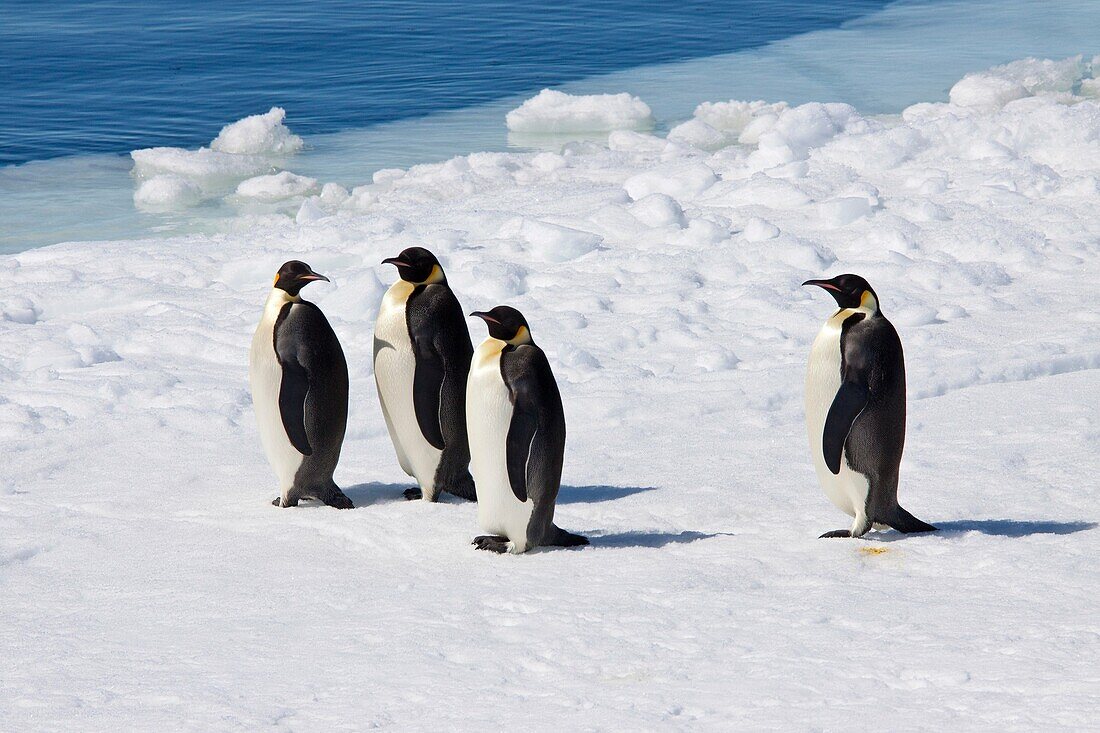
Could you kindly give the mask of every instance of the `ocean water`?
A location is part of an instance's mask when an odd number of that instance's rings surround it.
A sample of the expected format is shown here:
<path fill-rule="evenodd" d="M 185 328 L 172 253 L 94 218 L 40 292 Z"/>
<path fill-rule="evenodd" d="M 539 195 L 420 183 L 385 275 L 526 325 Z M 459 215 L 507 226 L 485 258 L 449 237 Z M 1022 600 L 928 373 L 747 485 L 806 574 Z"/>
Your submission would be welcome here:
<path fill-rule="evenodd" d="M 100 240 L 212 230 L 237 212 L 220 201 L 183 212 L 152 214 L 134 209 L 128 150 L 159 145 L 194 147 L 210 142 L 223 124 L 277 105 L 287 108 L 289 128 L 306 138 L 307 149 L 288 166 L 293 171 L 350 186 L 365 183 L 377 168 L 411 165 L 473 151 L 557 147 L 562 141 L 509 137 L 503 114 L 546 85 L 577 93 L 630 91 L 652 105 L 661 130 L 689 116 L 698 101 L 740 99 L 847 101 L 867 112 L 891 113 L 917 101 L 944 99 L 951 84 L 966 72 L 1029 55 L 1058 57 L 1099 52 L 1100 3 L 1089 0 L 928 0 L 813 2 L 744 0 L 675 3 L 386 2 L 367 5 L 340 0 L 300 3 L 117 2 L 6 2 L 0 33 L 0 95 L 0 199 L 0 253 L 69 240 Z"/>
<path fill-rule="evenodd" d="M 0 99 L 0 165 L 91 152 L 122 152 L 155 145 L 196 146 L 210 140 L 224 123 L 277 105 L 288 109 L 300 134 L 309 135 L 434 114 L 619 69 L 724 53 L 839 24 L 884 6 L 888 0 L 753 0 L 653 2 L 626 0 L 449 0 L 386 0 L 365 3 L 360 0 L 200 0 L 192 3 L 167 0 L 6 0 L 0 31 Z"/>

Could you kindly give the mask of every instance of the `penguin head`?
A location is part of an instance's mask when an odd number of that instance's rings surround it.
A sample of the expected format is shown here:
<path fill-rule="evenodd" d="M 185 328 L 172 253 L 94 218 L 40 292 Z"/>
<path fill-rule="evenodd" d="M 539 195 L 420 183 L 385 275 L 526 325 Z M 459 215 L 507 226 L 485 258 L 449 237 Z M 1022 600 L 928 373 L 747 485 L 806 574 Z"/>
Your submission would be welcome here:
<path fill-rule="evenodd" d="M 490 337 L 513 345 L 517 345 L 533 343 L 527 322 L 522 314 L 514 308 L 502 305 L 485 312 L 472 312 L 471 316 L 478 317 L 485 321 L 487 326 Z"/>
<path fill-rule="evenodd" d="M 398 273 L 401 279 L 416 285 L 441 282 L 445 280 L 445 276 L 438 260 L 433 253 L 423 247 L 411 247 L 402 251 L 398 256 L 385 259 L 381 264 L 394 264 L 398 269 Z"/>
<path fill-rule="evenodd" d="M 297 296 L 302 288 L 311 282 L 318 280 L 329 282 L 329 278 L 323 275 L 314 272 L 308 264 L 295 260 L 284 262 L 275 277 L 274 287 L 283 290 L 292 296 Z"/>
<path fill-rule="evenodd" d="M 802 286 L 811 285 L 820 287 L 831 294 L 841 309 L 858 308 L 865 308 L 875 313 L 879 310 L 877 296 L 869 284 L 863 277 L 853 274 L 843 274 L 830 279 L 813 279 L 805 281 Z"/>

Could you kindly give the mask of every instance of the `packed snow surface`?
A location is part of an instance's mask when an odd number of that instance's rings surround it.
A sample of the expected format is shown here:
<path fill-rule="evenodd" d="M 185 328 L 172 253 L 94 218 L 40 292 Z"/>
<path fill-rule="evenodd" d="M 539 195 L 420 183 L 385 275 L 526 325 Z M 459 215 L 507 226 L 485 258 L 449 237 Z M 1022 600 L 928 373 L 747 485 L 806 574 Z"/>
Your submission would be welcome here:
<path fill-rule="evenodd" d="M 288 198 L 248 208 L 223 232 L 164 240 L 64 244 L 0 258 L 0 438 L 0 730 L 473 730 L 1093 730 L 1100 707 L 1097 492 L 1100 388 L 1100 112 L 1091 60 L 1061 62 L 1028 60 L 966 77 L 944 103 L 915 105 L 896 118 L 871 118 L 844 104 L 761 105 L 733 100 L 700 107 L 693 119 L 729 137 L 615 131 L 606 144 L 576 143 L 540 155 L 484 153 L 379 174 L 356 189 L 272 175 L 265 123 L 250 123 L 204 151 L 135 152 L 138 204 L 201 196 Z M 372 320 L 393 272 L 378 262 L 414 244 L 437 252 L 466 311 L 508 302 L 522 310 L 554 365 L 570 432 L 556 523 L 592 538 L 591 547 L 502 557 L 474 551 L 475 505 L 409 503 L 373 389 Z M 802 398 L 805 359 L 833 301 L 801 281 L 845 272 L 871 281 L 906 347 L 910 413 L 900 503 L 942 531 L 922 537 L 875 531 L 862 541 L 816 539 L 849 523 L 819 491 L 805 443 Z M 358 508 L 272 508 L 276 485 L 261 451 L 247 387 L 247 349 L 274 271 L 292 257 L 333 278 L 306 289 L 339 334 L 351 369 L 351 420 L 337 479 Z"/>

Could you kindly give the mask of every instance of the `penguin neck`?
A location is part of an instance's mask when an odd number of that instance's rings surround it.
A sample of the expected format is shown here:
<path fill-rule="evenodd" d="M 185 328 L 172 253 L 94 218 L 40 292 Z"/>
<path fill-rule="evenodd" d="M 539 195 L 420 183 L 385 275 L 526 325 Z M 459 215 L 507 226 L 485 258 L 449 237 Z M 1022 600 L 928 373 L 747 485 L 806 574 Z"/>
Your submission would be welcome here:
<path fill-rule="evenodd" d="M 282 309 L 287 303 L 299 303 L 303 301 L 299 295 L 292 295 L 285 291 L 277 287 L 272 289 L 265 303 L 263 320 L 274 323 Z"/>
<path fill-rule="evenodd" d="M 865 290 L 861 297 L 860 305 L 856 307 L 844 308 L 839 309 L 830 317 L 829 322 L 838 324 L 842 323 L 849 317 L 855 314 L 862 314 L 868 318 L 875 317 L 880 315 L 877 298 L 871 290 Z"/>

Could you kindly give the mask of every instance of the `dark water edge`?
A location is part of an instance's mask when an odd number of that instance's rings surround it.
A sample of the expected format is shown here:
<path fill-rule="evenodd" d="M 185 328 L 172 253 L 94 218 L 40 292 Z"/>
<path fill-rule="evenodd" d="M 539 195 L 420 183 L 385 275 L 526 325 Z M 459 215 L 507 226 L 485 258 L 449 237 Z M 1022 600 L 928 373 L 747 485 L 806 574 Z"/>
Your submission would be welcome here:
<path fill-rule="evenodd" d="M 599 74 L 641 65 L 708 56 L 756 47 L 793 35 L 835 26 L 886 6 L 890 0 L 750 0 L 658 2 L 572 0 L 550 3 L 525 0 L 409 1 L 298 0 L 170 2 L 166 0 L 4 0 L 0 12 L 0 165 L 86 153 L 124 153 L 136 148 L 163 145 L 193 147 L 208 143 L 225 123 L 276 106 L 286 107 L 295 131 L 306 136 L 355 128 L 470 106 Z"/>

